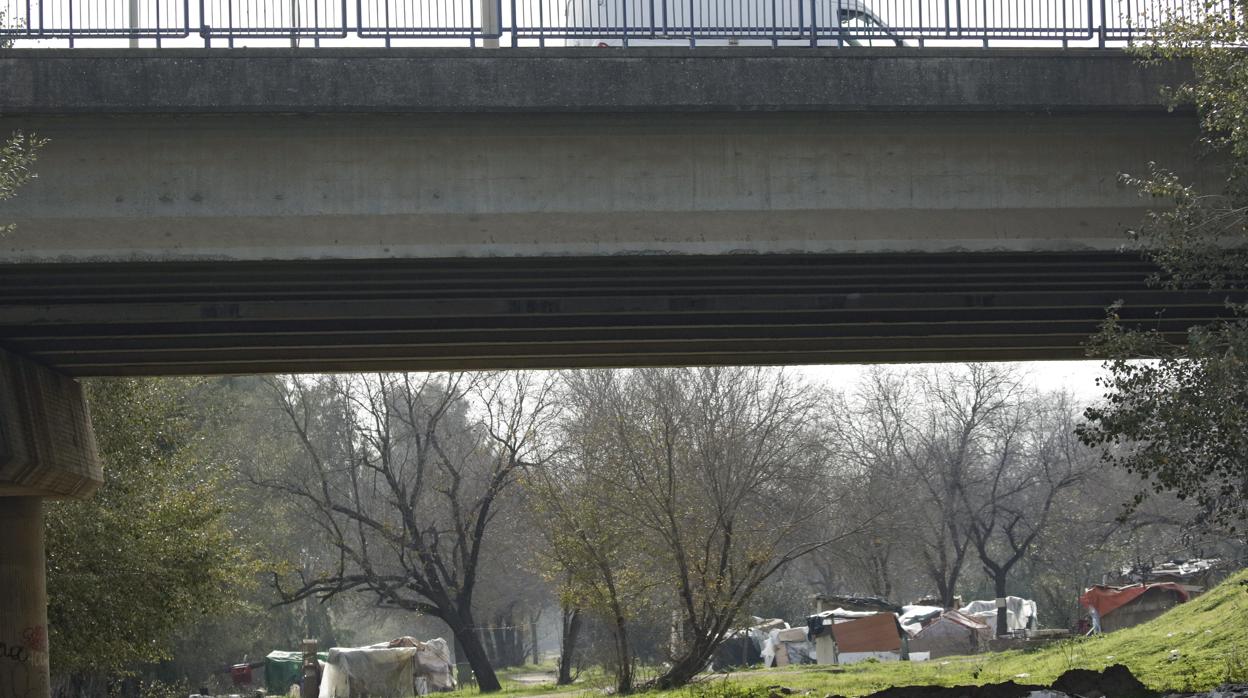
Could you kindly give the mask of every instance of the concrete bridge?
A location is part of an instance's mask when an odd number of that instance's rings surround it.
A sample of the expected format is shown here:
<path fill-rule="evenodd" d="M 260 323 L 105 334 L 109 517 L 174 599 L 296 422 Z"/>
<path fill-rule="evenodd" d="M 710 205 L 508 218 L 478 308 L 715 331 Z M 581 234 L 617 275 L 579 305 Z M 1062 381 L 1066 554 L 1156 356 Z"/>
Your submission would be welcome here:
<path fill-rule="evenodd" d="M 1213 177 L 1197 161 L 1195 115 L 1166 109 L 1159 90 L 1186 77 L 1184 64 L 1143 67 L 1118 52 L 1061 50 L 681 49 L 638 50 L 356 51 L 0 51 L 0 133 L 29 128 L 51 139 L 38 164 L 39 179 L 0 207 L 0 221 L 19 225 L 0 241 L 0 596 L 0 647 L 20 647 L 24 662 L 0 662 L 0 697 L 48 693 L 39 496 L 85 496 L 102 480 L 91 429 L 74 376 L 388 369 L 1076 358 L 1110 302 L 1126 298 L 1128 318 L 1174 333 L 1221 310 L 1215 299 L 1149 289 L 1146 264 L 1115 251 L 1147 205 L 1116 179 L 1155 160 L 1197 179 Z"/>
<path fill-rule="evenodd" d="M 1101 50 L 657 49 L 440 50 L 0 51 L 0 129 L 34 129 L 51 140 L 39 163 L 40 178 L 0 211 L 19 226 L 0 245 L 0 345 L 73 375 L 750 362 L 805 362 L 1073 358 L 1110 301 L 1125 297 L 1143 320 L 1158 305 L 1180 306 L 1160 326 L 1177 332 L 1210 309 L 1143 287 L 1141 263 L 1114 253 L 1148 205 L 1116 179 L 1156 161 L 1195 173 L 1197 133 L 1194 114 L 1167 110 L 1160 89 L 1185 77 L 1184 64 L 1143 67 L 1122 52 Z"/>

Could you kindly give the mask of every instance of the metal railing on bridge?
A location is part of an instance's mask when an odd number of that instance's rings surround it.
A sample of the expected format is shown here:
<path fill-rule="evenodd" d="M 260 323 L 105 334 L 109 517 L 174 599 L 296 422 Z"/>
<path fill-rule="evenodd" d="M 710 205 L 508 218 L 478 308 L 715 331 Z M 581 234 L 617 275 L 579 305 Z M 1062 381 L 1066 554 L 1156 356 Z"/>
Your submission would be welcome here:
<path fill-rule="evenodd" d="M 276 40 L 297 45 L 365 45 L 402 43 L 492 45 L 624 45 L 653 44 L 874 45 L 1045 44 L 1105 46 L 1146 37 L 1171 18 L 1194 18 L 1205 12 L 1231 12 L 1232 2 L 1210 4 L 1202 0 L 0 0 L 0 40 L 49 45 L 127 41 L 131 44 L 228 46 L 259 45 Z"/>

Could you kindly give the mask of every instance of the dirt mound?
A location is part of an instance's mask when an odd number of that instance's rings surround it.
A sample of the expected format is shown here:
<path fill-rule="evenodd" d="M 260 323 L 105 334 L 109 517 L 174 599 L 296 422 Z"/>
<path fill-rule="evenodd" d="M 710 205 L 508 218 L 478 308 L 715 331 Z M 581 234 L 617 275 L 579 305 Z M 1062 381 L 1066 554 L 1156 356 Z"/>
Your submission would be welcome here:
<path fill-rule="evenodd" d="M 1156 695 L 1145 686 L 1124 665 L 1114 665 L 1101 672 L 1079 669 L 1067 671 L 1054 682 L 1050 690 L 1045 687 L 1008 682 L 978 686 L 941 687 L 937 686 L 907 686 L 890 688 L 871 694 L 866 698 L 1027 698 L 1033 695 L 1065 695 L 1083 698 L 1141 698 Z"/>
<path fill-rule="evenodd" d="M 1193 693 L 1176 693 L 1168 694 L 1163 698 L 1248 698 L 1248 684 L 1240 684 L 1236 685 L 1225 685 L 1219 688 L 1209 692 Z"/>
<path fill-rule="evenodd" d="M 1083 669 L 1072 669 L 1061 675 L 1051 686 L 1054 690 L 1084 698 L 1129 698 L 1137 696 L 1149 696 L 1154 694 L 1133 675 L 1125 665 L 1118 664 L 1109 667 L 1101 672 Z"/>

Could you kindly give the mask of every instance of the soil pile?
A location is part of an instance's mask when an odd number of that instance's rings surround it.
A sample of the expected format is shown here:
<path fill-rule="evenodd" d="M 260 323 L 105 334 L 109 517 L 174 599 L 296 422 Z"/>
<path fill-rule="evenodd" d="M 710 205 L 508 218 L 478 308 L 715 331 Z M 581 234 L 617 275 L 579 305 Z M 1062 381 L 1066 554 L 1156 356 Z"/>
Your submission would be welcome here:
<path fill-rule="evenodd" d="M 1063 674 L 1049 687 L 1016 683 L 1012 681 L 980 686 L 960 686 L 952 687 L 930 686 L 910 686 L 894 687 L 871 694 L 867 698 L 1059 698 L 1063 696 L 1074 698 L 1147 698 L 1157 695 L 1145 686 L 1123 665 L 1114 665 L 1100 672 L 1081 669 L 1070 670 Z M 1214 695 L 1202 694 L 1211 698 L 1239 698 L 1239 694 Z"/>

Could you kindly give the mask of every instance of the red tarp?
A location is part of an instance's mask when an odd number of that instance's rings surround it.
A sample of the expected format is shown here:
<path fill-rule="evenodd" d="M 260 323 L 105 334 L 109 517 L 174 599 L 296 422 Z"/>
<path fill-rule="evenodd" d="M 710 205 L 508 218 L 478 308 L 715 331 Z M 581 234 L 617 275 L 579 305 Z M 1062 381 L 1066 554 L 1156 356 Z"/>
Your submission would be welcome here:
<path fill-rule="evenodd" d="M 252 667 L 248 664 L 232 665 L 230 670 L 232 681 L 235 686 L 249 686 L 252 682 Z"/>
<path fill-rule="evenodd" d="M 1186 602 L 1190 595 L 1181 585 L 1174 583 L 1156 583 L 1154 584 L 1140 584 L 1123 587 L 1116 587 L 1099 585 L 1089 588 L 1079 599 L 1081 605 L 1090 609 L 1095 609 L 1102 618 L 1117 609 L 1131 602 L 1146 592 L 1153 589 L 1169 589 L 1175 591 L 1179 596 L 1181 602 Z"/>

